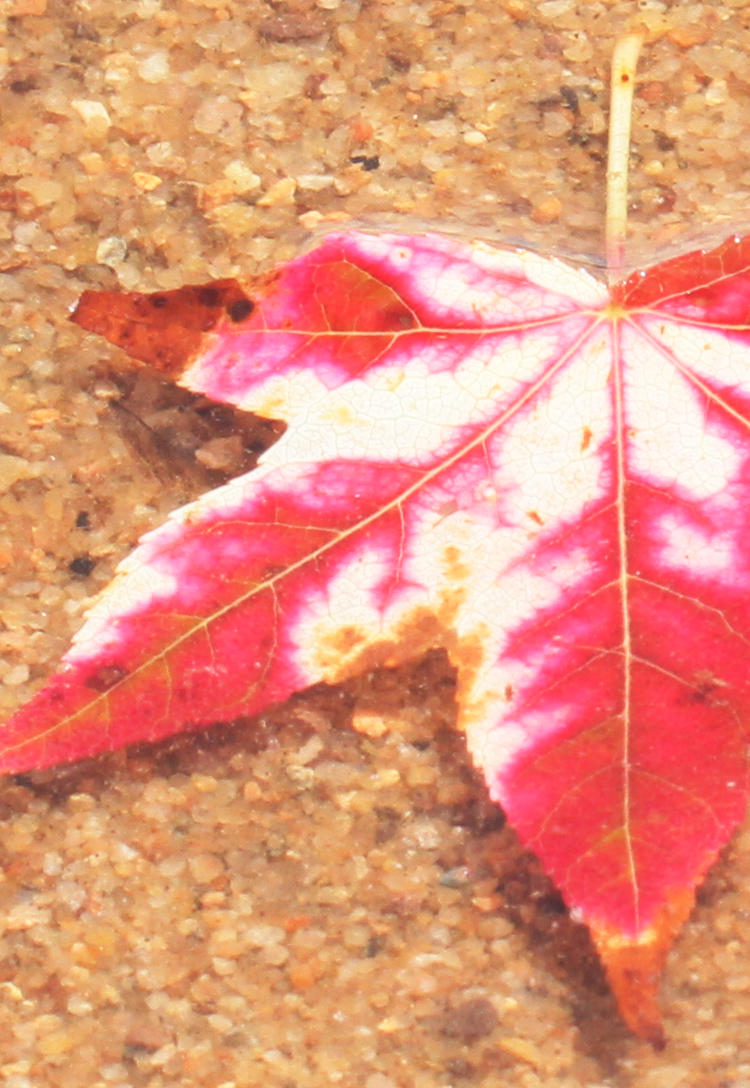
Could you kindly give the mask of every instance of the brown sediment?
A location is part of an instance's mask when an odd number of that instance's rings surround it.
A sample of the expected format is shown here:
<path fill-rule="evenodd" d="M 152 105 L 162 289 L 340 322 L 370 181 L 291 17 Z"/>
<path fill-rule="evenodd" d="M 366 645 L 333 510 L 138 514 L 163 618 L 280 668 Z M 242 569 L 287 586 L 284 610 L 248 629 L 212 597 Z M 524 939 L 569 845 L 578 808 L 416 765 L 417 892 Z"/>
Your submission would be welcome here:
<path fill-rule="evenodd" d="M 58 660 L 88 601 L 140 535 L 209 482 L 151 471 L 110 409 L 117 355 L 67 322 L 68 309 L 87 288 L 166 293 L 187 284 L 256 275 L 296 255 L 316 231 L 389 219 L 405 230 L 416 224 L 601 257 L 606 78 L 614 35 L 632 18 L 648 32 L 636 99 L 629 252 L 653 261 L 712 228 L 714 241 L 747 225 L 746 151 L 750 145 L 750 30 L 738 5 L 689 4 L 587 4 L 492 0 L 440 6 L 416 0 L 353 6 L 325 0 L 318 38 L 263 32 L 265 19 L 307 20 L 309 6 L 193 3 L 9 1 L 2 43 L 0 305 L 6 341 L 0 350 L 0 707 L 4 718 Z M 467 819 L 478 787 L 459 751 L 442 761 L 430 739 L 452 719 L 452 692 L 436 671 L 363 677 L 356 698 L 392 726 L 380 740 L 326 729 L 340 711 L 336 694 L 309 696 L 271 714 L 275 744 L 250 752 L 240 739 L 216 749 L 208 733 L 158 753 L 123 754 L 46 778 L 1 784 L 0 1077 L 16 1088 L 68 1088 L 72 1084 L 182 1087 L 295 1083 L 310 1088 L 355 1080 L 365 1088 L 440 1088 L 450 1082 L 494 1088 L 703 1087 L 748 1077 L 750 837 L 747 826 L 734 844 L 730 866 L 710 875 L 661 985 L 670 1045 L 661 1055 L 627 1037 L 603 988 L 578 984 L 534 944 L 532 895 L 512 923 L 497 905 L 497 876 L 485 864 L 490 845 Z M 494 1005 L 500 1025 L 470 1044 L 441 1030 L 450 1009 L 478 998 Z M 178 440 L 194 440 L 196 412 L 162 408 L 155 379 L 143 374 L 135 394 Z M 491 837 L 508 874 L 528 866 L 509 831 Z M 286 722 L 306 709 L 323 744 L 317 751 Z M 84 583 L 68 564 L 85 549 L 98 563 Z M 551 191 L 562 194 L 559 218 L 543 222 Z M 382 166 L 368 173 L 349 158 L 379 154 Z M 166 365 L 181 367 L 192 341 Z"/>

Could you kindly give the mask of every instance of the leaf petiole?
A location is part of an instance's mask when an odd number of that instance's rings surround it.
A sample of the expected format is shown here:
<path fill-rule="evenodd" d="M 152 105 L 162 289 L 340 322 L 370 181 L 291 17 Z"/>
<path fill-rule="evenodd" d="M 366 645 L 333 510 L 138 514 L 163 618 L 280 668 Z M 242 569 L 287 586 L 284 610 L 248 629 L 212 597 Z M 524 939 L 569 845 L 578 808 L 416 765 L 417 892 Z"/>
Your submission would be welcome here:
<path fill-rule="evenodd" d="M 611 285 L 621 278 L 624 266 L 627 222 L 628 166 L 635 73 L 642 40 L 639 34 L 631 34 L 618 40 L 614 48 L 611 75 L 605 233 L 607 274 Z"/>

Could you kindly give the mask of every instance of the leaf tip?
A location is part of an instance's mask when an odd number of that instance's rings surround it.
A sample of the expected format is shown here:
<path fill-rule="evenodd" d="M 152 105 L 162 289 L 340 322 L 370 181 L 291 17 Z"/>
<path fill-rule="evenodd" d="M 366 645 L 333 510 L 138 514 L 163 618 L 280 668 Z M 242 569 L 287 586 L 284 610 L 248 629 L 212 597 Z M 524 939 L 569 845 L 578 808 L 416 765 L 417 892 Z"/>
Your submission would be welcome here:
<path fill-rule="evenodd" d="M 88 290 L 84 291 L 69 319 L 86 330 L 101 335 L 123 349 L 132 357 L 146 363 L 171 376 L 178 377 L 201 348 L 205 336 L 225 324 L 233 328 L 245 322 L 254 312 L 255 304 L 237 279 L 224 279 L 205 284 L 152 293 Z"/>
<path fill-rule="evenodd" d="M 670 947 L 694 906 L 694 893 L 692 889 L 683 889 L 672 894 L 649 926 L 634 937 L 629 937 L 609 926 L 590 924 L 590 930 L 599 956 L 603 964 L 621 1016 L 632 1032 L 658 1050 L 662 1050 L 666 1044 L 659 1005 L 659 988 L 662 971 Z"/>
<path fill-rule="evenodd" d="M 595 934 L 597 949 L 604 966 L 622 1018 L 633 1033 L 659 1050 L 664 1048 L 665 1043 L 658 998 L 659 985 L 664 955 L 661 950 L 652 943 L 646 944 L 633 943 L 621 944 Z"/>

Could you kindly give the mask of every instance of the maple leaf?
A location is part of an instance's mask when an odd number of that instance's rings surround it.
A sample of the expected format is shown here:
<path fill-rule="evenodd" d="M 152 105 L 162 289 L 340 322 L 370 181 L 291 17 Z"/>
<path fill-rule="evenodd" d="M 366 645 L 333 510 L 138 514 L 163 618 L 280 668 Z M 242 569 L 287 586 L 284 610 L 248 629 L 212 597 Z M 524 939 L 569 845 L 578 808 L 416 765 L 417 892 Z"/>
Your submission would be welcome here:
<path fill-rule="evenodd" d="M 141 542 L 91 609 L 58 674 L 2 728 L 0 772 L 22 771 L 251 714 L 317 682 L 336 683 L 366 669 L 395 666 L 439 647 L 447 652 L 457 675 L 458 724 L 491 794 L 591 931 L 627 1023 L 646 1039 L 662 1041 L 656 989 L 666 950 L 692 907 L 695 888 L 744 814 L 748 793 L 747 730 L 750 690 L 745 660 L 750 639 L 750 240 L 733 238 L 711 253 L 693 253 L 606 286 L 587 272 L 529 252 L 432 235 L 348 233 L 328 236 L 319 247 L 260 280 L 229 280 L 157 294 L 86 292 L 73 318 L 196 392 L 291 424 L 255 469 L 183 508 Z"/>

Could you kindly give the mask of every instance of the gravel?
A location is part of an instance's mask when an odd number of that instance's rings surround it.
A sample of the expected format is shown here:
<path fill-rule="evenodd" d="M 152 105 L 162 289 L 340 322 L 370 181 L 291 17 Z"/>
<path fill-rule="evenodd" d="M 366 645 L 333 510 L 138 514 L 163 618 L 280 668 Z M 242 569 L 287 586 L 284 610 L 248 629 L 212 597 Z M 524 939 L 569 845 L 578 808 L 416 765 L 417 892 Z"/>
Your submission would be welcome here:
<path fill-rule="evenodd" d="M 647 31 L 635 112 L 630 249 L 632 261 L 653 261 L 691 243 L 750 226 L 750 30 L 746 4 L 476 0 L 469 6 L 446 0 L 278 0 L 4 0 L 0 102 L 0 520 L 0 715 L 6 715 L 35 689 L 63 651 L 87 603 L 140 535 L 178 505 L 242 468 L 245 449 L 261 449 L 278 432 L 169 389 L 66 321 L 69 307 L 87 286 L 157 289 L 266 268 L 291 257 L 327 228 L 395 223 L 527 244 L 597 264 L 602 253 L 607 71 L 614 36 L 628 25 Z M 670 1045 L 661 1055 L 626 1035 L 584 934 L 566 918 L 554 890 L 488 804 L 452 731 L 451 673 L 439 656 L 394 675 L 365 677 L 341 691 L 309 693 L 257 722 L 0 783 L 0 1080 L 6 1088 L 250 1088 L 254 1086 L 409 1088 L 478 1084 L 485 1088 L 709 1088 L 750 1083 L 750 968 L 750 828 L 742 830 L 699 894 L 699 906 L 670 959 L 662 992 Z"/>

